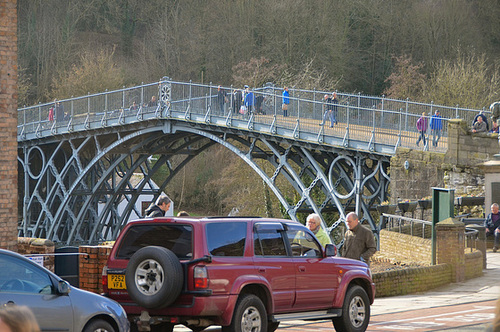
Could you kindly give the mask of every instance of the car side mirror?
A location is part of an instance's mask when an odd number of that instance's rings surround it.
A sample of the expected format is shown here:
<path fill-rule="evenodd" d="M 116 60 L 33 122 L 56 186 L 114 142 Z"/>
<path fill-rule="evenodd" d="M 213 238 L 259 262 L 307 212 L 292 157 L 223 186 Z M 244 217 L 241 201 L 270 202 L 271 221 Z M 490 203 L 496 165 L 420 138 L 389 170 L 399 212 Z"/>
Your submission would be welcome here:
<path fill-rule="evenodd" d="M 329 257 L 332 256 L 337 256 L 337 247 L 335 245 L 331 244 L 326 244 L 325 249 L 325 256 Z"/>
<path fill-rule="evenodd" d="M 58 294 L 63 295 L 67 295 L 70 293 L 70 289 L 71 290 L 68 282 L 63 280 L 59 280 L 57 286 L 57 290 Z"/>

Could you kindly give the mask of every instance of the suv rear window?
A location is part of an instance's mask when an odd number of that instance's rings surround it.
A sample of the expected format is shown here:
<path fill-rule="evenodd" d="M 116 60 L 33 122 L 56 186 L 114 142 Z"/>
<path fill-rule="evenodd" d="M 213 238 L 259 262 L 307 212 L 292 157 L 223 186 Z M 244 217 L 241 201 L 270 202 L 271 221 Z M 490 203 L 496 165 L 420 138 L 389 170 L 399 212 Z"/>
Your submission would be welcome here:
<path fill-rule="evenodd" d="M 243 256 L 244 252 L 247 229 L 247 224 L 243 222 L 221 222 L 219 223 L 215 222 L 206 224 L 207 243 L 210 254 L 214 256 Z"/>
<path fill-rule="evenodd" d="M 192 257 L 192 226 L 175 224 L 169 225 L 161 224 L 163 225 L 140 225 L 131 227 L 121 242 L 121 245 L 116 255 L 116 259 L 129 259 L 138 250 L 147 246 L 158 246 L 166 248 L 172 251 L 180 259 L 188 259 Z"/>

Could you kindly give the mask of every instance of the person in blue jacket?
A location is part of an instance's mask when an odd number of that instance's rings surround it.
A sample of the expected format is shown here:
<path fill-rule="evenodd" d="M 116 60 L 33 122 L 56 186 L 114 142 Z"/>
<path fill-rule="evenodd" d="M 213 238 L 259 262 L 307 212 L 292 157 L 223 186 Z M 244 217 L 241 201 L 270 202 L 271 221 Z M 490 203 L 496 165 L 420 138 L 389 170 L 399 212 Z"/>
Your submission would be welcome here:
<path fill-rule="evenodd" d="M 290 102 L 289 98 L 289 94 L 288 87 L 284 87 L 283 93 L 282 96 L 282 104 L 283 116 L 286 117 L 288 116 L 288 107 Z"/>
<path fill-rule="evenodd" d="M 245 107 L 246 106 L 248 114 L 251 114 L 253 110 L 253 106 L 255 102 L 255 98 L 253 93 L 254 92 L 250 91 L 249 87 L 246 87 L 244 103 Z"/>
<path fill-rule="evenodd" d="M 434 147 L 437 147 L 439 139 L 441 138 L 442 124 L 442 119 L 440 115 L 440 111 L 436 110 L 434 115 L 431 117 L 430 126 L 431 132 L 433 136 L 433 142 L 432 142 Z"/>

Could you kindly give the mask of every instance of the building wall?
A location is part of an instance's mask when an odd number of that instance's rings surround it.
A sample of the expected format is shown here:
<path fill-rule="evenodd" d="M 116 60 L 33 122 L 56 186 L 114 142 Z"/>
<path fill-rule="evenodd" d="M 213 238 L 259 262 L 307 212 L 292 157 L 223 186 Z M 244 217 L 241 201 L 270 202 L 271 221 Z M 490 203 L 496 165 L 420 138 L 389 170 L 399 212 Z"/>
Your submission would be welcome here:
<path fill-rule="evenodd" d="M 0 0 L 0 114 L 0 229 L 0 247 L 16 251 L 17 249 L 17 226 L 18 222 L 17 213 L 17 181 L 17 100 L 17 0 Z"/>

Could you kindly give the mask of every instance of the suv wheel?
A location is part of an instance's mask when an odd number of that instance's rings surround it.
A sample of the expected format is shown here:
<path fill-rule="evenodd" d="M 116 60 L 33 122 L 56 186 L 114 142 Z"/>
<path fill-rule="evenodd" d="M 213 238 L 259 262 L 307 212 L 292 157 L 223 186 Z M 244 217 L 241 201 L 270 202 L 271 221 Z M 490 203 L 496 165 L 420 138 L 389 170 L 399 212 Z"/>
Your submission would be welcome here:
<path fill-rule="evenodd" d="M 361 286 L 352 286 L 346 293 L 342 309 L 342 316 L 332 320 L 336 331 L 351 332 L 364 332 L 368 325 L 370 317 L 370 306 L 368 297 L 366 292 Z"/>
<path fill-rule="evenodd" d="M 149 309 L 160 308 L 167 306 L 173 303 L 180 294 L 183 282 L 183 273 L 181 265 L 176 255 L 171 251 L 165 248 L 156 246 L 149 246 L 140 249 L 132 256 L 128 264 L 125 277 L 127 290 L 131 298 L 139 305 Z"/>
<path fill-rule="evenodd" d="M 262 332 L 267 331 L 267 314 L 261 299 L 254 295 L 244 295 L 238 299 L 230 326 L 222 327 L 222 332 Z"/>

